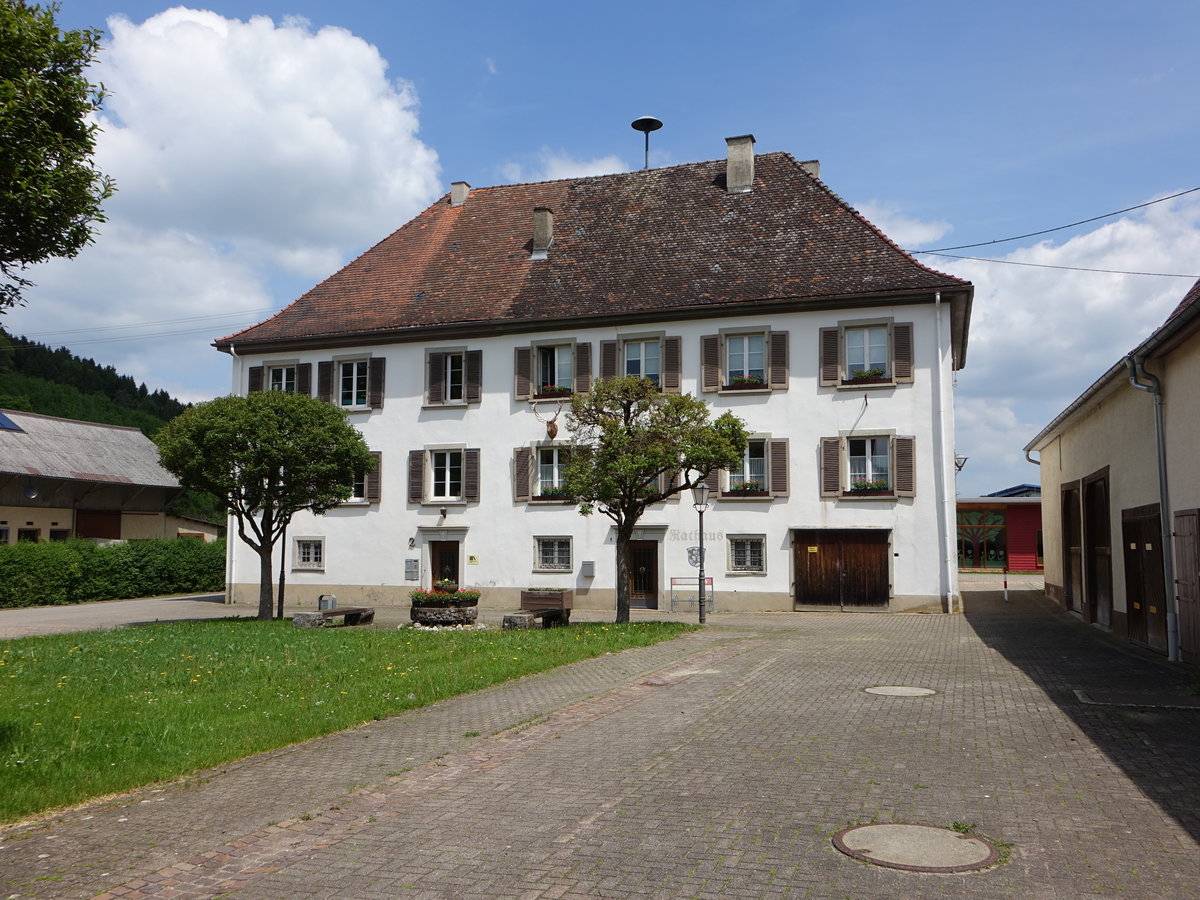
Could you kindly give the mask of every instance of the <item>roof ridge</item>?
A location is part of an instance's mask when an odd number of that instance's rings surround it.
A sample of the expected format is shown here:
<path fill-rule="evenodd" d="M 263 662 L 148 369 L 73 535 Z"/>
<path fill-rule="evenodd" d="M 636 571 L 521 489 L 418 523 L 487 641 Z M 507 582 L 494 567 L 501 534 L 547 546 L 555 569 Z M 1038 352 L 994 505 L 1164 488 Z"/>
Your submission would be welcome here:
<path fill-rule="evenodd" d="M 95 422 L 67 417 L 45 414 L 22 410 L 17 410 L 2 408 L 0 412 L 8 416 L 15 415 L 69 423 L 69 424 L 91 426 L 115 430 L 129 431 L 141 433 L 141 429 L 137 426 L 123 425 L 108 423 Z"/>

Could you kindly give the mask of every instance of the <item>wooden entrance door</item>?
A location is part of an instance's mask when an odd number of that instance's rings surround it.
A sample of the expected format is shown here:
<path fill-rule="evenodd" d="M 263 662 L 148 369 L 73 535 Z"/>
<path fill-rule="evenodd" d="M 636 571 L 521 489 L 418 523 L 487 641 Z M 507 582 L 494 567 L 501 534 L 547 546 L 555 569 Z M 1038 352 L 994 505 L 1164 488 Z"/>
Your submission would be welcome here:
<path fill-rule="evenodd" d="M 1200 664 L 1200 526 L 1200 510 L 1193 509 L 1174 513 L 1174 562 L 1178 607 L 1180 654 L 1182 661 L 1194 665 Z"/>
<path fill-rule="evenodd" d="M 797 530 L 793 537 L 796 606 L 818 606 L 844 608 L 886 607 L 890 598 L 888 556 L 891 532 L 884 530 L 820 530 Z"/>
<path fill-rule="evenodd" d="M 1161 527 L 1158 504 L 1122 511 L 1122 530 L 1125 571 L 1127 615 L 1127 631 L 1130 639 L 1144 643 L 1164 653 L 1167 649 L 1166 614 L 1166 596 L 1163 586 L 1163 561 L 1161 541 Z"/>
<path fill-rule="evenodd" d="M 1108 480 L 1106 473 L 1087 482 L 1084 488 L 1084 563 L 1086 574 L 1085 587 L 1088 605 L 1088 619 L 1107 628 L 1111 628 L 1112 596 L 1112 570 Z"/>
<path fill-rule="evenodd" d="M 435 582 L 444 579 L 448 579 L 460 584 L 460 543 L 455 541 L 430 541 L 430 557 L 432 569 L 431 581 Z"/>
<path fill-rule="evenodd" d="M 632 608 L 658 609 L 658 543 L 654 541 L 631 541 L 629 547 L 629 582 L 630 604 Z"/>

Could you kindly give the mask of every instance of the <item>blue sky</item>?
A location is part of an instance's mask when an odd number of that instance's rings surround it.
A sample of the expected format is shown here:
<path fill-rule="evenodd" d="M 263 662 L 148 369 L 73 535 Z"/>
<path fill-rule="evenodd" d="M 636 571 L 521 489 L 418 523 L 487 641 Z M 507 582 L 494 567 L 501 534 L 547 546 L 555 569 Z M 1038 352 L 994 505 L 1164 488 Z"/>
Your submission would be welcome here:
<path fill-rule="evenodd" d="M 666 122 L 652 138 L 652 165 L 721 158 L 726 136 L 753 132 L 760 152 L 779 150 L 822 162 L 822 179 L 910 250 L 993 240 L 1061 225 L 1199 186 L 1197 2 L 747 4 L 696 2 L 514 5 L 241 0 L 175 8 L 139 0 L 62 0 L 61 25 L 102 27 L 109 33 L 97 76 L 110 88 L 98 158 L 120 185 L 97 243 L 78 258 L 40 267 L 27 306 L 5 316 L 8 329 L 110 364 L 189 400 L 205 399 L 228 389 L 228 359 L 207 346 L 213 338 L 264 317 L 397 227 L 459 179 L 479 185 L 640 168 L 643 140 L 628 123 L 644 113 Z M 1192 284 L 1188 279 L 1107 275 L 923 257 L 930 265 L 970 278 L 978 286 L 970 354 L 958 388 L 958 448 L 971 459 L 959 480 L 960 493 L 972 496 L 1038 477 L 1020 451 L 1029 438 L 1160 321 Z M 1200 275 L 1200 192 L 1132 213 L 1034 239 L 963 252 L 1021 262 Z"/>

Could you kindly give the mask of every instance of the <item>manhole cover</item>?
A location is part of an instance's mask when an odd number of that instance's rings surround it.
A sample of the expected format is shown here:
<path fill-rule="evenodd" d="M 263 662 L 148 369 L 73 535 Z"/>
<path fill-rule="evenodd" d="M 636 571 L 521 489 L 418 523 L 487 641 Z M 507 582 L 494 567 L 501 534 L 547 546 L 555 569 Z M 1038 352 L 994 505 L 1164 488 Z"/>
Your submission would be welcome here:
<path fill-rule="evenodd" d="M 865 692 L 879 695 L 903 697 L 922 697 L 935 695 L 937 692 L 933 689 L 918 687 L 895 685 L 887 685 L 866 688 Z"/>
<path fill-rule="evenodd" d="M 909 871 L 931 873 L 950 873 L 976 871 L 995 865 L 1000 857 L 998 849 L 982 837 L 933 826 L 902 824 L 870 824 L 850 826 L 839 831 L 833 837 L 833 845 L 846 855 L 876 865 Z"/>

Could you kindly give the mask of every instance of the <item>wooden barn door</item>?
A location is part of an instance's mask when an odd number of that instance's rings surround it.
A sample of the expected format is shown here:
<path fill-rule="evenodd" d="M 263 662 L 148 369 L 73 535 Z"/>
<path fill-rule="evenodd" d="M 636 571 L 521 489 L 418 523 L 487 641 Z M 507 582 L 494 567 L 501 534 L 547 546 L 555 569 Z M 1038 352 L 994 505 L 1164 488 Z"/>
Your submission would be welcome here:
<path fill-rule="evenodd" d="M 1063 491 L 1061 512 L 1062 532 L 1062 574 L 1066 609 L 1082 612 L 1083 598 L 1082 529 L 1079 490 L 1076 486 Z"/>
<path fill-rule="evenodd" d="M 1174 562 L 1178 608 L 1180 651 L 1182 661 L 1192 665 L 1200 665 L 1200 529 L 1198 525 L 1200 510 L 1193 509 L 1176 512 L 1174 518 Z"/>
<path fill-rule="evenodd" d="M 890 544 L 890 532 L 885 530 L 817 530 L 795 530 L 793 538 L 795 585 L 795 605 L 799 607 L 870 608 L 886 607 L 890 598 L 888 555 Z"/>
<path fill-rule="evenodd" d="M 1145 644 L 1163 652 L 1167 651 L 1166 614 L 1166 596 L 1163 586 L 1161 531 L 1158 504 L 1122 510 L 1122 531 L 1125 571 L 1128 637 Z"/>
<path fill-rule="evenodd" d="M 1111 539 L 1107 469 L 1103 473 L 1086 480 L 1084 488 L 1084 562 L 1086 574 L 1086 594 L 1088 606 L 1088 620 L 1111 629 L 1112 597 L 1112 578 Z"/>

